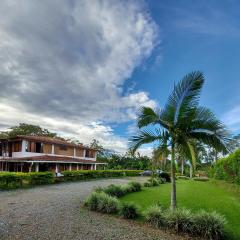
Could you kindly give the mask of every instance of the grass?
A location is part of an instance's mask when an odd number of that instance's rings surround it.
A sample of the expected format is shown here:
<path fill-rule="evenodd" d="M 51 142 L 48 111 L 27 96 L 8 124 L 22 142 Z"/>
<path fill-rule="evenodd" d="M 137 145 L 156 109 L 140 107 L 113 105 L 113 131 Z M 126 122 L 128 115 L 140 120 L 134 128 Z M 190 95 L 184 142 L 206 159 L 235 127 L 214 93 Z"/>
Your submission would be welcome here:
<path fill-rule="evenodd" d="M 201 209 L 212 211 L 216 211 L 221 214 L 224 215 L 227 221 L 226 228 L 226 232 L 229 239 L 233 239 L 235 240 L 240 239 L 240 187 L 235 185 L 226 183 L 221 181 L 217 181 L 201 182 L 189 180 L 177 180 L 177 193 L 178 207 L 192 209 L 190 210 L 195 211 Z M 171 184 L 164 184 L 157 187 L 145 188 L 140 192 L 129 194 L 119 199 L 123 202 L 133 202 L 139 205 L 142 211 L 149 207 L 149 206 L 153 204 L 158 203 L 163 207 L 167 208 L 170 204 L 170 194 Z"/>

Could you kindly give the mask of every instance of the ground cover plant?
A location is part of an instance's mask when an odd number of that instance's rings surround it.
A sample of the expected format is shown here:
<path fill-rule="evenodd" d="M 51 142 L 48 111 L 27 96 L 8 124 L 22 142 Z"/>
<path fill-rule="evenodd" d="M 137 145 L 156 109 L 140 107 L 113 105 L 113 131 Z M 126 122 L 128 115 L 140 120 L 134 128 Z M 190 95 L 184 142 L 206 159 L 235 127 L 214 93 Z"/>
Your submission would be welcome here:
<path fill-rule="evenodd" d="M 219 214 L 223 215 L 226 219 L 225 231 L 227 236 L 228 237 L 224 239 L 233 239 L 235 240 L 240 239 L 240 224 L 239 220 L 240 212 L 240 186 L 237 190 L 235 185 L 232 191 L 230 184 L 227 184 L 221 181 L 212 180 L 205 182 L 189 180 L 177 180 L 178 208 L 182 208 L 189 209 L 191 212 L 196 213 L 201 209 L 210 212 L 216 211 Z M 144 188 L 143 191 L 137 193 L 133 193 L 120 198 L 120 202 L 133 202 L 139 206 L 141 211 L 144 211 L 151 206 L 157 203 L 164 209 L 168 209 L 170 201 L 171 188 L 171 184 L 163 184 L 158 187 Z"/>
<path fill-rule="evenodd" d="M 184 209 L 179 209 L 179 208 L 174 211 L 170 209 L 164 209 L 157 205 L 155 205 L 148 208 L 145 213 L 146 222 L 150 224 L 151 226 L 162 229 L 168 229 L 177 233 L 181 233 L 181 232 L 189 234 L 195 236 L 199 236 L 205 239 L 220 239 L 223 237 L 224 233 L 225 218 L 215 212 L 209 212 L 201 210 L 196 213 L 192 213 L 190 210 Z"/>

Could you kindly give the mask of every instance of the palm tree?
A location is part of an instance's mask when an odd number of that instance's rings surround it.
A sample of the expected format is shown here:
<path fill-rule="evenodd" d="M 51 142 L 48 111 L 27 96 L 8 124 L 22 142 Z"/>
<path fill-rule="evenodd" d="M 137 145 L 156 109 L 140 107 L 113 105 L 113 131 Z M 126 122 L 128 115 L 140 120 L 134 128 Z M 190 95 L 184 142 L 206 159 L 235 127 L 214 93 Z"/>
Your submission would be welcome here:
<path fill-rule="evenodd" d="M 224 126 L 207 107 L 199 106 L 199 97 L 204 81 L 204 77 L 202 73 L 198 71 L 187 74 L 174 88 L 173 91 L 169 97 L 164 108 L 160 110 L 155 110 L 149 107 L 143 107 L 140 112 L 137 121 L 140 132 L 131 138 L 131 147 L 135 152 L 141 145 L 158 141 L 160 146 L 165 144 L 167 142 L 171 150 L 171 178 L 172 182 L 171 201 L 171 208 L 175 209 L 177 205 L 176 197 L 175 158 L 175 151 L 179 152 L 183 151 L 193 159 L 195 159 L 194 144 L 197 141 L 213 147 L 218 151 L 228 152 L 227 144 L 228 138 L 228 134 Z"/>

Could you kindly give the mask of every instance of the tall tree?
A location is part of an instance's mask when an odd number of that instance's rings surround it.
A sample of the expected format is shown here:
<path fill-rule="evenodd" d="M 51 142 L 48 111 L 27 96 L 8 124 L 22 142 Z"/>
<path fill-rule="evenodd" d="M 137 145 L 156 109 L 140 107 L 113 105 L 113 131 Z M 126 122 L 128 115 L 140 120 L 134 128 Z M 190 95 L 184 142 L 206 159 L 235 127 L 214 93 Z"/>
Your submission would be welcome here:
<path fill-rule="evenodd" d="M 0 134 L 6 138 L 12 138 L 17 136 L 18 135 L 27 135 L 40 136 L 44 136 L 55 137 L 58 135 L 55 133 L 51 132 L 47 129 L 45 129 L 37 125 L 33 125 L 24 123 L 20 123 L 19 125 L 11 127 L 10 130 L 10 131 L 1 132 Z"/>
<path fill-rule="evenodd" d="M 171 149 L 171 180 L 172 184 L 171 199 L 171 208 L 175 209 L 177 205 L 176 193 L 175 162 L 175 154 L 177 149 L 181 148 L 191 156 L 191 159 L 195 159 L 194 142 L 198 141 L 213 147 L 218 151 L 228 152 L 228 150 L 226 145 L 228 140 L 228 134 L 224 126 L 209 109 L 199 106 L 199 100 L 200 94 L 204 81 L 204 77 L 202 73 L 198 71 L 187 74 L 177 85 L 176 85 L 170 95 L 164 108 L 160 110 L 155 110 L 149 107 L 143 107 L 138 117 L 138 121 L 139 133 L 132 137 L 132 148 L 135 150 L 144 144 L 158 141 L 160 146 L 167 142 Z"/>

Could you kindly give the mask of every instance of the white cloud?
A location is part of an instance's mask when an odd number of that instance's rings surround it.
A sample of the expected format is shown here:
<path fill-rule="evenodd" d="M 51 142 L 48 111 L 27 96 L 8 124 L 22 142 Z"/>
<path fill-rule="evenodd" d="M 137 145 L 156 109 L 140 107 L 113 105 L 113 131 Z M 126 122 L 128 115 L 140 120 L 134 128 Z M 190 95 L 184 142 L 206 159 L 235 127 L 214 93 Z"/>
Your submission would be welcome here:
<path fill-rule="evenodd" d="M 104 0 L 81 1 L 51 0 L 35 1 L 27 0 L 23 1 L 3 0 L 1 4 L 0 12 L 1 16 L 0 37 L 0 99 L 1 103 L 0 124 L 4 127 L 21 122 L 40 124 L 53 130 L 77 137 L 84 142 L 90 141 L 93 137 L 101 140 L 108 147 L 116 148 L 121 150 L 127 147 L 126 139 L 116 136 L 109 124 L 123 122 L 135 119 L 137 110 L 140 105 L 155 106 L 155 102 L 149 98 L 147 92 L 124 92 L 123 87 L 124 81 L 129 78 L 136 67 L 146 58 L 150 55 L 157 42 L 158 30 L 141 1 L 116 1 Z"/>
<path fill-rule="evenodd" d="M 225 114 L 224 114 L 222 119 L 224 123 L 228 126 L 234 131 L 240 130 L 240 106 L 237 106 L 235 107 L 230 110 Z"/>

